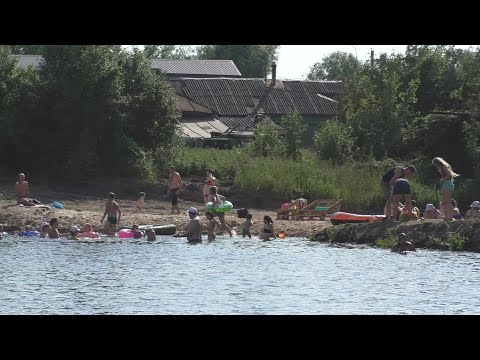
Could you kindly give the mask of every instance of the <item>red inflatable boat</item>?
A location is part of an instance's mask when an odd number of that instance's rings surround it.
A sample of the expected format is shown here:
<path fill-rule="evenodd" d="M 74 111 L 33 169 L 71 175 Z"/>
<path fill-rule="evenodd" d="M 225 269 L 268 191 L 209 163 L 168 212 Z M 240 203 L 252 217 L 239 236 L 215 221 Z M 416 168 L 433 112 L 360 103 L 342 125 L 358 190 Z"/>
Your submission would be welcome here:
<path fill-rule="evenodd" d="M 384 221 L 387 217 L 384 215 L 362 215 L 343 212 L 337 212 L 331 215 L 330 221 L 334 225 L 349 223 L 360 223 L 376 221 Z"/>

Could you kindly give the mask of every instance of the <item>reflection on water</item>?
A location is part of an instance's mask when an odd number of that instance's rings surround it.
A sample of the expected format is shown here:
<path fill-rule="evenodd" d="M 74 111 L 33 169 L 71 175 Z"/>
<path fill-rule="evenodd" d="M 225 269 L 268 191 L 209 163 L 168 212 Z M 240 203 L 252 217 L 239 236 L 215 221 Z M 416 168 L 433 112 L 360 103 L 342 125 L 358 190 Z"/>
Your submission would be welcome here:
<path fill-rule="evenodd" d="M 404 256 L 384 250 L 360 246 L 343 246 L 323 244 L 296 238 L 264 242 L 257 239 L 220 237 L 217 241 L 203 243 L 193 246 L 186 243 L 185 238 L 157 237 L 157 241 L 150 243 L 142 239 L 103 238 L 98 241 L 76 241 L 10 237 L 0 241 L 0 314 L 480 314 L 480 254 L 421 250 Z"/>

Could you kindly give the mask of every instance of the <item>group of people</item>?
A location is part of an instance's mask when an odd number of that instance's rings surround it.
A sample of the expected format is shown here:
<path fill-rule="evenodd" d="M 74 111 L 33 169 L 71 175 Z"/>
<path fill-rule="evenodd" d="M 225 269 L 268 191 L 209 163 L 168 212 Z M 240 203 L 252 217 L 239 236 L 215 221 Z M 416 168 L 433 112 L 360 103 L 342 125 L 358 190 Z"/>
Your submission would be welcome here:
<path fill-rule="evenodd" d="M 177 237 L 186 237 L 188 242 L 193 243 L 197 243 L 202 242 L 202 238 L 203 224 L 199 216 L 199 212 L 195 207 L 191 207 L 187 211 L 190 221 L 187 225 L 184 233 L 182 234 L 174 235 Z M 215 226 L 223 227 L 224 226 L 215 219 L 211 211 L 206 211 L 205 214 L 206 220 L 207 240 L 212 241 L 216 239 L 215 230 Z M 264 224 L 263 228 L 258 238 L 265 240 L 270 240 L 277 237 L 275 231 L 271 217 L 267 215 L 265 215 L 263 220 Z M 251 229 L 253 222 L 253 217 L 251 213 L 246 214 L 246 220 L 242 226 L 242 236 L 252 238 Z M 232 236 L 230 231 L 229 234 Z"/>
<path fill-rule="evenodd" d="M 399 219 L 401 211 L 405 211 L 404 218 L 409 219 L 414 219 L 418 217 L 414 212 L 414 207 L 412 203 L 412 190 L 408 179 L 416 175 L 416 169 L 412 164 L 405 167 L 397 166 L 387 171 L 381 178 L 381 187 L 385 195 L 386 201 L 384 212 L 385 216 L 389 219 Z M 452 197 L 454 188 L 454 179 L 460 175 L 454 172 L 450 164 L 440 157 L 435 157 L 432 161 L 432 165 L 435 166 L 441 177 L 439 181 L 441 185 L 443 213 L 441 212 L 445 220 L 451 220 L 460 215 L 455 201 Z M 428 204 L 424 214 L 424 218 L 430 218 L 425 216 L 426 212 L 428 217 L 434 215 L 432 211 L 436 210 L 432 204 Z M 399 204 L 403 195 L 405 203 L 403 208 Z M 439 215 L 435 211 L 435 217 Z"/>

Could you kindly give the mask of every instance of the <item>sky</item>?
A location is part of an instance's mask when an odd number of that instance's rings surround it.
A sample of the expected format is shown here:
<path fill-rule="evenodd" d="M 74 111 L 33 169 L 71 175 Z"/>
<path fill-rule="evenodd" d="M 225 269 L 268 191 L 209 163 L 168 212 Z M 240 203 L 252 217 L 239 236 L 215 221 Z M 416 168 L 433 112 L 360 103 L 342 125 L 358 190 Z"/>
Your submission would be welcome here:
<path fill-rule="evenodd" d="M 371 49 L 373 49 L 376 57 L 380 53 L 385 52 L 389 54 L 393 52 L 398 53 L 404 53 L 407 45 L 281 45 L 277 63 L 277 77 L 283 79 L 300 80 L 305 79 L 310 70 L 311 66 L 317 62 L 321 62 L 324 57 L 336 51 L 348 52 L 355 56 L 361 61 L 369 59 Z"/>
<path fill-rule="evenodd" d="M 379 53 L 384 53 L 390 54 L 393 53 L 404 53 L 406 49 L 406 45 L 281 45 L 277 63 L 277 78 L 285 79 L 298 80 L 305 79 L 310 70 L 311 66 L 317 62 L 321 62 L 324 57 L 336 51 L 348 52 L 357 57 L 361 61 L 369 60 L 371 48 L 377 58 Z M 454 45 L 459 48 L 466 49 L 472 45 Z"/>
<path fill-rule="evenodd" d="M 316 62 L 321 62 L 324 57 L 336 51 L 348 52 L 357 57 L 359 61 L 364 61 L 370 59 L 370 52 L 373 48 L 375 57 L 382 53 L 404 53 L 406 49 L 406 45 L 281 45 L 278 53 L 277 70 L 277 78 L 283 79 L 300 80 L 305 79 L 311 68 Z M 459 48 L 466 49 L 472 46 L 476 47 L 478 45 L 454 45 Z M 143 47 L 143 45 L 135 45 L 139 47 Z"/>

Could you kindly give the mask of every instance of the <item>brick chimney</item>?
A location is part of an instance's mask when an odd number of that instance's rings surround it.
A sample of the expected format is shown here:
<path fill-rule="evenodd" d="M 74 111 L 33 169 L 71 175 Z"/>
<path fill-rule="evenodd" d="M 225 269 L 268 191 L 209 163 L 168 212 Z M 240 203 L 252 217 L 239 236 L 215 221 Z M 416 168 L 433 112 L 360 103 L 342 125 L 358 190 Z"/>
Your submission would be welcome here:
<path fill-rule="evenodd" d="M 276 63 L 272 63 L 272 75 L 271 86 L 274 87 L 276 83 L 276 70 L 277 66 Z"/>

